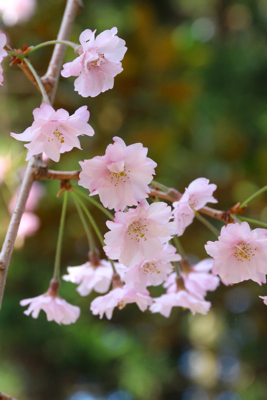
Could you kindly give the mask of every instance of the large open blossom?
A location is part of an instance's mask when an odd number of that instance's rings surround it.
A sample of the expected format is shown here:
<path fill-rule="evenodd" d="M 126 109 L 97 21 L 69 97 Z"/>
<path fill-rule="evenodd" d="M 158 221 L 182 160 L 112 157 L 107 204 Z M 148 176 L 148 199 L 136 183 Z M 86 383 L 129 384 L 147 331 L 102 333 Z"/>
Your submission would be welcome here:
<path fill-rule="evenodd" d="M 128 288 L 126 284 L 124 287 L 118 287 L 112 290 L 107 294 L 103 296 L 95 298 L 91 304 L 90 309 L 94 315 L 100 314 L 99 315 L 101 319 L 105 313 L 108 319 L 111 319 L 113 312 L 114 308 L 117 307 L 120 309 L 124 308 L 126 304 L 132 303 L 136 303 L 141 311 L 145 311 L 152 303 L 152 299 L 149 294 L 147 290 L 142 291 L 132 288 Z"/>
<path fill-rule="evenodd" d="M 174 211 L 173 210 L 174 219 L 176 226 L 176 234 L 180 236 L 184 233 L 185 228 L 191 224 L 194 218 L 195 214 L 195 210 L 198 210 L 205 206 L 208 202 L 217 203 L 217 201 L 212 195 L 214 191 L 217 187 L 215 184 L 209 184 L 209 180 L 205 178 L 199 178 L 190 183 L 190 185 L 185 190 L 185 192 L 179 201 L 173 203 Z"/>
<path fill-rule="evenodd" d="M 78 76 L 74 84 L 75 89 L 81 96 L 86 97 L 90 96 L 94 97 L 107 90 L 113 88 L 114 84 L 114 77 L 122 71 L 121 62 L 127 49 L 125 46 L 125 41 L 117 37 L 117 28 L 115 27 L 100 33 L 95 39 L 95 31 L 88 29 L 81 33 L 80 38 L 81 47 L 80 45 L 76 51 L 79 55 L 74 61 L 64 64 L 61 73 L 62 77 Z"/>
<path fill-rule="evenodd" d="M 4 47 L 6 44 L 6 35 L 4 33 L 0 33 L 0 63 L 4 60 L 2 59 L 8 55 L 6 51 L 5 52 Z M 3 69 L 1 65 L 0 66 L 0 85 L 4 84 L 3 83 Z"/>
<path fill-rule="evenodd" d="M 104 249 L 108 257 L 112 259 L 117 259 L 126 266 L 132 266 L 141 262 L 144 257 L 147 261 L 151 261 L 163 250 L 163 246 L 169 239 L 173 229 L 173 223 L 169 222 L 171 215 L 171 209 L 165 202 L 157 202 L 150 205 L 144 199 L 135 209 L 131 209 L 127 212 L 116 212 L 114 222 L 107 220 L 107 226 L 111 231 L 105 234 L 105 245 Z"/>
<path fill-rule="evenodd" d="M 255 229 L 251 231 L 248 222 L 243 222 L 241 223 L 229 224 L 221 229 L 221 234 L 216 242 L 209 241 L 205 246 L 207 252 L 214 260 L 213 271 L 217 273 L 226 284 L 232 284 L 244 281 L 250 279 L 260 284 L 266 281 L 265 274 L 267 274 L 267 233 L 266 229 Z"/>
<path fill-rule="evenodd" d="M 84 264 L 80 266 L 67 268 L 68 274 L 63 276 L 63 279 L 80 285 L 78 286 L 77 290 L 81 296 L 86 296 L 90 294 L 92 290 L 94 290 L 99 293 L 104 293 L 108 290 L 111 283 L 113 272 L 112 266 L 109 261 L 105 260 L 100 260 L 97 266 L 92 265 L 89 261 Z"/>
<path fill-rule="evenodd" d="M 52 106 L 44 103 L 33 111 L 34 121 L 31 127 L 27 128 L 22 134 L 11 133 L 11 136 L 20 141 L 29 141 L 30 143 L 24 146 L 30 150 L 28 153 L 26 160 L 28 160 L 33 156 L 43 152 L 54 161 L 59 161 L 61 152 L 62 153 L 69 151 L 74 147 L 81 149 L 78 137 L 80 135 L 94 136 L 94 131 L 91 126 L 87 123 L 89 119 L 90 114 L 85 105 L 76 110 L 74 114 L 70 116 L 66 110 L 62 109 L 55 111 Z"/>
<path fill-rule="evenodd" d="M 79 185 L 89 189 L 91 195 L 99 194 L 100 200 L 106 208 L 113 209 L 117 211 L 122 211 L 127 206 L 131 206 L 135 205 L 144 198 L 148 197 L 149 189 L 148 185 L 151 181 L 155 172 L 154 168 L 158 165 L 153 161 L 146 157 L 148 149 L 143 147 L 142 143 L 137 143 L 132 145 L 126 146 L 125 142 L 119 137 L 113 137 L 114 144 L 110 144 L 107 148 L 104 156 L 97 156 L 90 160 L 86 160 L 80 163 L 82 169 L 80 176 Z"/>
<path fill-rule="evenodd" d="M 20 306 L 25 306 L 30 304 L 29 308 L 23 313 L 29 316 L 32 312 L 32 317 L 37 318 L 41 309 L 47 314 L 47 321 L 52 321 L 53 320 L 59 324 L 70 324 L 76 322 L 80 314 L 80 308 L 72 305 L 66 302 L 65 300 L 58 296 L 53 295 L 46 293 L 34 298 L 26 299 L 20 301 Z"/>

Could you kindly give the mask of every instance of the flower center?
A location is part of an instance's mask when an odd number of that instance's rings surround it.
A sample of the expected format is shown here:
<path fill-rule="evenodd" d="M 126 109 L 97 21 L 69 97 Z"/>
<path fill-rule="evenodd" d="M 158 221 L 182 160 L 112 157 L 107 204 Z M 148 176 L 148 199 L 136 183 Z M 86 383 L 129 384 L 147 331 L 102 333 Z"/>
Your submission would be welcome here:
<path fill-rule="evenodd" d="M 98 67 L 104 64 L 105 64 L 104 54 L 99 54 L 99 57 L 95 60 L 87 63 L 87 67 L 89 71 L 91 67 Z"/>
<path fill-rule="evenodd" d="M 119 182 L 126 183 L 126 179 L 129 179 L 127 172 L 130 172 L 130 170 L 126 171 L 125 167 L 124 166 L 124 170 L 119 173 L 114 173 L 116 172 L 109 171 L 109 176 L 108 176 L 112 185 L 113 183 L 115 187 L 117 186 Z"/>
<path fill-rule="evenodd" d="M 243 262 L 245 258 L 245 260 L 249 261 L 251 260 L 251 256 L 255 256 L 255 254 L 254 252 L 258 249 L 256 248 L 252 248 L 249 244 L 242 242 L 241 242 L 236 245 L 235 244 L 236 250 L 234 256 L 237 260 Z"/>
<path fill-rule="evenodd" d="M 60 132 L 58 128 L 56 128 L 53 133 L 53 134 L 60 142 L 61 143 L 63 144 L 64 142 L 64 135 Z M 48 138 L 48 142 L 55 140 L 52 138 L 53 139 Z"/>
<path fill-rule="evenodd" d="M 147 239 L 145 235 L 148 230 L 147 227 L 147 223 L 146 219 L 141 220 L 137 221 L 136 221 L 131 224 L 128 228 L 128 235 L 130 235 L 132 241 L 132 239 L 134 239 L 138 242 L 139 242 L 141 238 L 142 240 L 146 241 Z"/>
<path fill-rule="evenodd" d="M 194 209 L 195 209 L 199 202 L 198 201 L 194 196 L 190 196 L 188 203 L 191 208 Z"/>
<path fill-rule="evenodd" d="M 155 274 L 160 274 L 160 272 L 157 268 L 157 264 L 152 262 L 147 262 L 143 265 L 144 266 L 139 269 L 141 270 L 142 268 L 142 270 L 145 275 L 150 274 L 157 273 Z"/>

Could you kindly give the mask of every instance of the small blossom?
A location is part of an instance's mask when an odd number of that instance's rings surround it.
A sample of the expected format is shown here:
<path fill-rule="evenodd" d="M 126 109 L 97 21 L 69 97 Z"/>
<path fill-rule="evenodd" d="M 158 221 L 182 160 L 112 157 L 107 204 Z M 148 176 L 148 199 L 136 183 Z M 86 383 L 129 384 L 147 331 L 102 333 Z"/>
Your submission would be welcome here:
<path fill-rule="evenodd" d="M 34 155 L 44 152 L 48 157 L 57 162 L 60 158 L 60 154 L 69 151 L 74 147 L 81 149 L 79 140 L 76 136 L 83 135 L 94 136 L 94 131 L 91 126 L 87 123 L 89 119 L 90 114 L 86 106 L 80 107 L 73 115 L 69 116 L 69 114 L 66 110 L 62 109 L 55 111 L 50 105 L 43 103 L 40 108 L 36 108 L 33 112 L 34 117 L 34 121 L 31 127 L 27 128 L 22 134 L 17 134 L 11 133 L 11 136 L 20 141 L 29 141 L 30 143 L 24 146 L 30 150 L 28 153 L 26 160 L 27 161 Z"/>
<path fill-rule="evenodd" d="M 209 184 L 209 180 L 205 178 L 199 178 L 190 183 L 190 185 L 185 190 L 185 192 L 179 201 L 173 203 L 174 211 L 173 210 L 174 219 L 176 226 L 176 235 L 181 236 L 184 232 L 185 228 L 191 224 L 194 218 L 195 210 L 198 210 L 205 206 L 207 202 L 216 203 L 218 202 L 212 195 L 214 191 L 218 187 L 214 184 Z"/>
<path fill-rule="evenodd" d="M 57 295 L 58 290 L 59 286 L 59 282 L 53 279 L 50 283 L 49 289 L 46 293 L 34 298 L 26 299 L 20 301 L 20 305 L 23 306 L 29 305 L 29 308 L 23 314 L 30 315 L 31 313 L 33 318 L 37 318 L 41 309 L 47 314 L 47 321 L 52 321 L 53 320 L 59 324 L 70 324 L 76 322 L 80 314 L 80 308 L 72 305 L 68 303 L 63 299 Z"/>
<path fill-rule="evenodd" d="M 112 266 L 109 261 L 105 260 L 100 260 L 99 265 L 95 266 L 88 262 L 80 266 L 67 268 L 68 274 L 63 276 L 64 281 L 69 281 L 73 283 L 80 284 L 77 289 L 77 290 L 81 296 L 86 296 L 90 294 L 92 290 L 93 290 L 99 293 L 103 293 L 107 292 L 110 286 L 112 278 L 113 272 Z"/>
<path fill-rule="evenodd" d="M 101 320 L 104 314 L 106 314 L 107 319 L 111 319 L 113 312 L 114 308 L 117 307 L 120 309 L 124 308 L 126 304 L 132 303 L 136 303 L 141 311 L 145 311 L 148 306 L 152 304 L 152 300 L 147 290 L 141 291 L 136 290 L 138 289 L 128 288 L 126 284 L 124 287 L 118 287 L 110 291 L 107 295 L 100 297 L 95 298 L 91 304 L 90 308 L 93 314 L 95 315 L 99 314 Z"/>
<path fill-rule="evenodd" d="M 107 220 L 107 226 L 112 231 L 105 233 L 105 245 L 104 250 L 109 258 L 114 259 L 119 259 L 119 262 L 126 266 L 132 266 L 141 262 L 144 258 L 148 261 L 152 261 L 163 249 L 163 244 L 169 241 L 173 228 L 173 224 L 168 222 L 171 216 L 171 209 L 165 202 L 157 202 L 150 205 L 144 200 L 135 209 L 131 209 L 127 212 L 116 212 L 114 222 Z"/>
<path fill-rule="evenodd" d="M 106 153 L 103 157 L 98 156 L 80 163 L 82 169 L 80 176 L 79 185 L 89 189 L 91 195 L 99 194 L 101 201 L 106 208 L 113 209 L 117 211 L 123 211 L 126 206 L 135 206 L 143 199 L 147 197 L 150 191 L 148 185 L 151 181 L 155 172 L 154 168 L 158 165 L 153 161 L 146 157 L 148 149 L 143 147 L 141 143 L 126 146 L 124 141 L 118 137 L 113 137 L 114 144 L 110 144 L 106 149 Z"/>
<path fill-rule="evenodd" d="M 243 222 L 241 223 L 229 224 L 226 226 L 222 227 L 221 234 L 216 242 L 209 241 L 205 246 L 207 252 L 214 260 L 213 271 L 219 275 L 225 284 L 232 284 L 244 281 L 250 279 L 260 284 L 266 281 L 265 275 L 267 272 L 267 237 L 265 229 L 255 229 L 251 231 L 248 222 Z"/>
<path fill-rule="evenodd" d="M 144 289 L 148 286 L 157 286 L 163 283 L 167 279 L 168 275 L 172 272 L 173 268 L 172 262 L 181 260 L 181 256 L 176 253 L 175 247 L 167 243 L 164 247 L 162 251 L 152 261 L 148 261 L 143 258 L 142 262 L 129 268 L 125 268 L 125 272 L 123 278 L 128 287 L 136 287 Z"/>
<path fill-rule="evenodd" d="M 94 97 L 101 93 L 113 88 L 114 84 L 114 77 L 122 71 L 121 62 L 127 49 L 125 46 L 125 41 L 117 37 L 117 28 L 114 27 L 101 33 L 95 38 L 95 31 L 91 31 L 90 29 L 85 30 L 80 36 L 80 40 L 81 46 L 78 47 L 76 52 L 80 55 L 74 60 L 75 61 L 64 64 L 61 73 L 62 77 L 78 76 L 74 84 L 75 89 L 81 96 L 86 97 L 90 96 Z"/>
<path fill-rule="evenodd" d="M 154 303 L 151 305 L 150 310 L 153 313 L 159 312 L 159 313 L 168 318 L 170 315 L 172 307 L 179 307 L 188 308 L 193 314 L 198 313 L 205 314 L 210 310 L 211 303 L 206 301 L 200 296 L 194 295 L 190 293 L 185 290 L 179 290 L 178 292 L 172 293 L 168 293 L 163 295 L 158 298 L 153 299 Z"/>
<path fill-rule="evenodd" d="M 36 5 L 36 0 L 0 0 L 0 11 L 2 14 L 3 21 L 5 25 L 10 26 L 14 25 L 18 23 L 26 21 L 33 15 Z"/>

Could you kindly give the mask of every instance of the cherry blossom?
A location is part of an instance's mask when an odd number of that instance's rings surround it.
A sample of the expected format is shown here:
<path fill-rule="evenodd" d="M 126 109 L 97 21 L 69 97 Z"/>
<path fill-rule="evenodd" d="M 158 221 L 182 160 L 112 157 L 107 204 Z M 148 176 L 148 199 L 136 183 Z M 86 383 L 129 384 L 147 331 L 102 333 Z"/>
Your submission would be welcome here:
<path fill-rule="evenodd" d="M 2 14 L 3 21 L 5 25 L 11 26 L 16 24 L 20 22 L 23 22 L 29 19 L 33 15 L 35 8 L 36 4 L 36 0 L 0 0 L 0 11 Z"/>
<path fill-rule="evenodd" d="M 209 241 L 205 246 L 207 252 L 214 260 L 213 271 L 219 275 L 224 283 L 228 284 L 232 284 L 244 281 L 250 279 L 260 284 L 266 281 L 265 275 L 267 272 L 267 237 L 265 229 L 255 229 L 251 231 L 248 223 L 246 222 L 230 224 L 226 226 L 222 227 L 221 234 L 216 242 Z"/>
<path fill-rule="evenodd" d="M 91 126 L 87 124 L 90 114 L 85 105 L 76 110 L 74 114 L 70 116 L 66 110 L 62 109 L 55 111 L 52 106 L 44 103 L 38 108 L 33 111 L 34 121 L 31 127 L 27 128 L 22 134 L 17 134 L 11 133 L 11 136 L 20 141 L 29 141 L 30 143 L 24 146 L 30 150 L 27 155 L 26 160 L 27 161 L 34 155 L 44 152 L 48 157 L 57 162 L 60 158 L 60 154 L 69 151 L 74 147 L 81 149 L 79 140 L 76 136 L 83 135 L 94 136 L 94 131 Z"/>
<path fill-rule="evenodd" d="M 190 183 L 190 185 L 185 190 L 185 192 L 179 201 L 173 203 L 174 211 L 173 210 L 174 219 L 176 226 L 176 235 L 181 236 L 184 232 L 185 228 L 191 224 L 194 218 L 195 214 L 195 210 L 198 210 L 205 206 L 207 202 L 216 203 L 218 202 L 212 195 L 214 191 L 218 187 L 214 184 L 209 184 L 209 180 L 205 178 L 199 178 Z"/>
<path fill-rule="evenodd" d="M 263 299 L 264 304 L 267 305 L 267 296 L 259 296 L 259 298 Z"/>
<path fill-rule="evenodd" d="M 132 288 L 128 288 L 126 285 L 122 287 L 118 287 L 110 291 L 107 295 L 95 298 L 91 304 L 90 309 L 94 315 L 100 314 L 99 315 L 101 319 L 105 313 L 108 319 L 111 319 L 113 312 L 114 308 L 117 307 L 120 309 L 124 308 L 126 304 L 132 303 L 136 303 L 141 311 L 145 311 L 152 303 L 152 300 L 147 290 L 142 291 Z"/>
<path fill-rule="evenodd" d="M 4 33 L 0 33 L 0 63 L 4 60 L 2 59 L 8 55 L 6 51 L 5 52 L 4 47 L 6 44 L 6 35 Z M 1 65 L 0 66 L 0 85 L 3 85 L 3 79 L 4 81 L 3 74 L 3 69 Z"/>
<path fill-rule="evenodd" d="M 171 209 L 165 202 L 157 202 L 149 205 L 145 199 L 135 209 L 131 209 L 127 212 L 116 212 L 114 222 L 107 220 L 107 226 L 112 231 L 105 233 L 105 245 L 104 250 L 109 258 L 114 259 L 118 259 L 120 263 L 126 266 L 132 266 L 141 262 L 144 258 L 148 261 L 152 261 L 163 249 L 163 245 L 170 240 L 173 229 L 173 223 L 169 222 L 171 215 Z"/>
<path fill-rule="evenodd" d="M 196 294 L 205 297 L 208 291 L 212 291 L 216 290 L 220 282 L 219 278 L 210 273 L 209 273 L 213 266 L 214 260 L 210 258 L 207 258 L 192 266 L 188 263 L 188 269 L 184 268 L 182 262 L 180 265 L 182 270 L 181 275 L 184 281 L 184 285 L 187 291 L 193 294 Z M 164 288 L 168 288 L 168 293 L 175 292 L 176 290 L 176 282 L 177 274 L 173 272 L 168 278 L 164 284 Z"/>
<path fill-rule="evenodd" d="M 113 88 L 114 84 L 114 77 L 122 71 L 121 60 L 122 60 L 127 49 L 125 46 L 125 41 L 117 37 L 117 28 L 115 27 L 101 33 L 95 38 L 95 32 L 88 29 L 81 33 L 79 40 L 80 39 L 81 46 L 77 47 L 76 52 L 78 56 L 74 61 L 64 64 L 61 73 L 62 77 L 78 76 L 74 83 L 75 90 L 83 97 L 94 97 L 101 93 Z"/>
<path fill-rule="evenodd" d="M 23 314 L 30 315 L 31 313 L 33 318 L 37 318 L 41 309 L 47 314 L 47 321 L 52 321 L 53 320 L 59 324 L 68 324 L 75 323 L 78 318 L 80 314 L 80 308 L 72 305 L 68 303 L 63 299 L 61 297 L 52 295 L 48 292 L 34 298 L 26 299 L 20 301 L 20 306 L 25 306 L 30 304 L 29 308 Z"/>
<path fill-rule="evenodd" d="M 97 266 L 92 265 L 89 261 L 84 264 L 80 266 L 67 268 L 68 274 L 63 276 L 63 279 L 80 285 L 78 286 L 77 290 L 81 296 L 86 296 L 90 294 L 92 290 L 94 290 L 99 293 L 104 293 L 108 290 L 111 283 L 113 272 L 112 266 L 109 261 L 105 260 L 100 260 Z"/>
<path fill-rule="evenodd" d="M 156 286 L 161 284 L 167 279 L 168 275 L 172 272 L 173 268 L 172 262 L 181 260 L 181 256 L 176 253 L 175 247 L 167 243 L 162 250 L 152 261 L 148 261 L 143 258 L 142 262 L 129 268 L 124 268 L 124 275 L 122 279 L 124 280 L 128 287 L 136 287 L 144 289 L 148 286 Z"/>
<path fill-rule="evenodd" d="M 210 310 L 211 303 L 206 301 L 200 296 L 194 295 L 190 293 L 185 290 L 180 290 L 173 293 L 168 293 L 163 295 L 158 298 L 153 299 L 154 303 L 150 307 L 150 311 L 153 313 L 159 312 L 159 313 L 168 318 L 170 315 L 172 307 L 181 307 L 190 309 L 193 314 L 198 313 L 205 314 Z"/>
<path fill-rule="evenodd" d="M 107 148 L 104 156 L 97 156 L 90 160 L 86 160 L 80 163 L 82 170 L 80 174 L 80 179 L 78 184 L 90 190 L 90 196 L 99 194 L 101 201 L 106 208 L 113 209 L 117 211 L 122 211 L 127 206 L 137 205 L 139 201 L 147 197 L 150 191 L 148 185 L 151 181 L 155 172 L 154 168 L 158 165 L 153 161 L 146 157 L 148 149 L 143 147 L 141 143 L 126 146 L 124 141 L 118 137 L 113 137 L 114 144 L 110 144 Z"/>

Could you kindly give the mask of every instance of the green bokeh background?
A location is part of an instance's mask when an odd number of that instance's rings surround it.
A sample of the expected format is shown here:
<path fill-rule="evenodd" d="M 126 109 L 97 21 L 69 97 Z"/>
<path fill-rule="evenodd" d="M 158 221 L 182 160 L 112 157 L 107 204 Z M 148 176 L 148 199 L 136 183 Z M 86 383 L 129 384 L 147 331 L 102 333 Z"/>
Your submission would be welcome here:
<path fill-rule="evenodd" d="M 88 28 L 100 31 L 118 26 L 119 36 L 126 40 L 128 50 L 123 61 L 124 71 L 116 77 L 114 89 L 101 94 L 95 98 L 81 98 L 73 89 L 74 78 L 60 80 L 54 108 L 66 108 L 71 114 L 79 107 L 87 104 L 91 114 L 90 123 L 97 133 L 91 138 L 81 138 L 83 152 L 77 149 L 63 155 L 59 163 L 49 162 L 50 169 L 74 170 L 79 168 L 78 161 L 101 155 L 114 136 L 121 136 L 127 144 L 142 142 L 149 150 L 149 156 L 158 163 L 156 180 L 181 191 L 196 177 L 205 176 L 218 185 L 215 196 L 219 201 L 218 208 L 226 210 L 267 184 L 267 0 L 234 1 L 230 0 L 84 0 L 84 7 L 76 20 L 70 39 L 76 43 L 81 32 Z M 43 224 L 36 235 L 17 245 L 10 267 L 0 320 L 0 391 L 6 392 L 19 400 L 181 400 L 266 400 L 267 386 L 267 353 L 266 349 L 267 309 L 257 295 L 267 295 L 267 289 L 251 281 L 230 287 L 221 286 L 207 297 L 214 305 L 206 316 L 192 314 L 181 309 L 173 310 L 170 318 L 140 312 L 134 304 L 120 311 L 115 310 L 112 322 L 92 316 L 89 307 L 94 295 L 81 299 L 71 283 L 63 282 L 60 293 L 68 301 L 81 307 L 81 316 L 75 325 L 63 326 L 47 322 L 43 311 L 37 320 L 25 316 L 19 302 L 22 298 L 34 297 L 46 291 L 52 274 L 62 199 L 57 197 L 59 182 L 43 182 L 46 192 L 36 211 Z M 4 85 L 0 90 L 0 156 L 10 155 L 13 166 L 1 187 L 0 234 L 2 240 L 9 220 L 7 206 L 21 179 L 26 151 L 23 145 L 10 137 L 9 132 L 23 132 L 32 122 L 32 110 L 40 105 L 40 95 L 17 67 L 10 68 L 4 60 Z M 56 38 L 66 1 L 39 0 L 35 14 L 29 22 L 11 27 L 3 27 L 13 48 L 20 48 L 25 42 L 28 46 Z M 85 263 L 88 251 L 86 240 L 72 201 L 68 207 L 62 258 L 63 274 L 67 267 Z M 206 257 L 203 245 L 214 237 L 196 220 L 186 231 L 181 240 L 193 262 Z M 266 196 L 261 196 L 252 203 L 244 215 L 267 222 Z M 31 61 L 40 75 L 45 73 L 53 47 L 46 47 L 31 55 Z M 102 231 L 106 232 L 105 219 L 99 211 L 90 207 Z M 72 49 L 68 49 L 64 61 L 71 61 L 74 57 Z M 161 289 L 155 289 L 155 295 L 161 294 Z"/>

